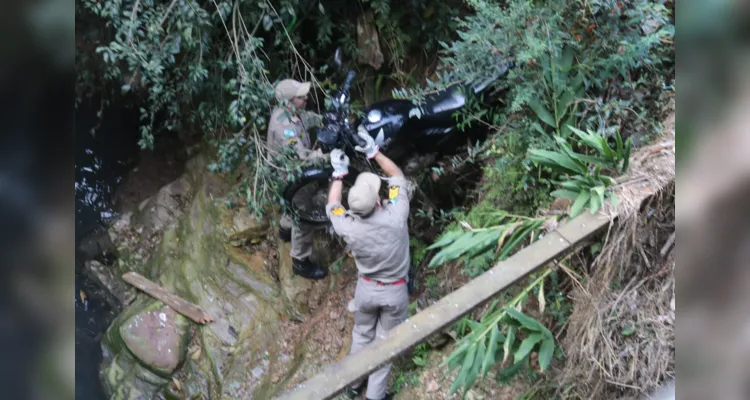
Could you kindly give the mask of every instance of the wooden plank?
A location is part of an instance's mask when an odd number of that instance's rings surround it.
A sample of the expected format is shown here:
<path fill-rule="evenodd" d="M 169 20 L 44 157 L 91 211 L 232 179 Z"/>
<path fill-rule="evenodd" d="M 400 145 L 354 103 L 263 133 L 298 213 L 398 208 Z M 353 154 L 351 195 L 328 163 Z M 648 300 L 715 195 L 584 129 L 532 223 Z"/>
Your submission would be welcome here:
<path fill-rule="evenodd" d="M 427 339 L 431 335 L 449 325 L 483 304 L 503 290 L 527 276 L 528 274 L 575 249 L 577 244 L 609 224 L 609 219 L 588 215 L 583 215 L 570 222 L 578 222 L 578 228 L 570 235 L 576 239 L 572 243 L 557 232 L 553 232 L 523 249 L 508 259 L 497 264 L 491 269 L 398 326 L 376 341 L 356 354 L 348 356 L 336 364 L 330 365 L 317 375 L 296 387 L 294 391 L 281 395 L 280 400 L 325 400 L 333 398 L 349 384 L 366 376 L 394 358 Z"/>
<path fill-rule="evenodd" d="M 196 305 L 183 299 L 159 285 L 149 280 L 136 272 L 128 272 L 122 276 L 123 280 L 162 302 L 181 314 L 200 324 L 204 324 L 213 321 L 209 314 Z"/>

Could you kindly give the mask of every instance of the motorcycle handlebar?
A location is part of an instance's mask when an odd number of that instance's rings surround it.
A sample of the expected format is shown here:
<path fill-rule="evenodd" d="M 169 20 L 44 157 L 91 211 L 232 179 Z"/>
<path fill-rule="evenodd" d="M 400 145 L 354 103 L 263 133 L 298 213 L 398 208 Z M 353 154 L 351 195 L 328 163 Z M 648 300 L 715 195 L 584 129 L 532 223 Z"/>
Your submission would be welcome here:
<path fill-rule="evenodd" d="M 348 92 L 351 83 L 356 74 L 352 69 L 348 73 L 346 78 L 342 86 L 342 91 L 344 92 Z"/>

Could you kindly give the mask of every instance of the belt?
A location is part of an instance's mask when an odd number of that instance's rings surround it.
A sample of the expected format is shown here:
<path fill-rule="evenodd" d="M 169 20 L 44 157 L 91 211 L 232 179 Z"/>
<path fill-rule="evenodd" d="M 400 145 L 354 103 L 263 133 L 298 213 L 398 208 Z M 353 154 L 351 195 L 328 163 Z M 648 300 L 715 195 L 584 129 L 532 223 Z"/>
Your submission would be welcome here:
<path fill-rule="evenodd" d="M 363 275 L 362 274 L 361 278 L 366 281 L 369 282 L 373 282 L 377 284 L 379 286 L 384 286 L 395 285 L 406 284 L 407 282 L 405 278 L 402 278 L 394 282 L 390 283 L 386 283 L 368 278 Z"/>

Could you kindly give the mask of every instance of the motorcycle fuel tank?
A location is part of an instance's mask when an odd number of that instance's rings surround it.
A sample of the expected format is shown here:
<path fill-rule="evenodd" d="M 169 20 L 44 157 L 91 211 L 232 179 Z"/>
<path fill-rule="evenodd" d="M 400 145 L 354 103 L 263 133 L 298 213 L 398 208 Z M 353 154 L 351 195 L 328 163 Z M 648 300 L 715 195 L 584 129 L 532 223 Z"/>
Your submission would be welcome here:
<path fill-rule="evenodd" d="M 365 109 L 365 114 L 362 123 L 371 136 L 375 139 L 375 143 L 382 148 L 387 146 L 394 140 L 408 120 L 409 116 L 409 111 L 415 107 L 410 101 L 402 100 L 389 100 L 374 104 L 372 108 Z"/>

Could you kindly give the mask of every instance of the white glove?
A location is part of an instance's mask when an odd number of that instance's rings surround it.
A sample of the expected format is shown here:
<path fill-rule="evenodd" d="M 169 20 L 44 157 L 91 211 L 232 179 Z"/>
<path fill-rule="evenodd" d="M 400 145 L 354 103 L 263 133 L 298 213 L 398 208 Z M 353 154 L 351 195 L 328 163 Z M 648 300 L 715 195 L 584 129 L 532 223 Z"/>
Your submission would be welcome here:
<path fill-rule="evenodd" d="M 378 154 L 379 150 L 379 146 L 376 145 L 374 140 L 369 134 L 362 124 L 358 128 L 357 134 L 360 138 L 366 142 L 365 147 L 355 146 L 355 150 L 364 153 L 368 159 L 372 159 Z"/>
<path fill-rule="evenodd" d="M 343 151 L 339 149 L 334 149 L 330 154 L 330 162 L 334 170 L 331 176 L 335 178 L 340 178 L 348 174 L 349 159 Z"/>

